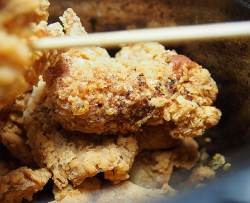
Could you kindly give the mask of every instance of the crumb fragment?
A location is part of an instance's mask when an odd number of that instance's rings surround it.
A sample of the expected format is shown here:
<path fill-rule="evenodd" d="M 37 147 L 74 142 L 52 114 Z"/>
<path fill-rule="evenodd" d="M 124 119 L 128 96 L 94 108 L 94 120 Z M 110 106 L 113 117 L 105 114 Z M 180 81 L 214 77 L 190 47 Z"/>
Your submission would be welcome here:
<path fill-rule="evenodd" d="M 130 181 L 136 184 L 145 188 L 161 188 L 163 184 L 168 183 L 174 167 L 182 167 L 187 169 L 191 169 L 197 162 L 198 158 L 198 146 L 196 142 L 191 138 L 187 138 L 180 141 L 175 148 L 168 151 L 146 151 L 140 152 L 137 156 L 130 172 Z"/>
<path fill-rule="evenodd" d="M 225 171 L 229 170 L 231 168 L 231 164 L 230 163 L 226 163 L 225 165 L 224 163 L 223 170 Z"/>
<path fill-rule="evenodd" d="M 211 142 L 211 138 L 207 137 L 203 140 L 205 140 L 205 142 L 210 143 Z"/>
<path fill-rule="evenodd" d="M 209 164 L 210 167 L 214 170 L 216 170 L 220 167 L 225 164 L 225 157 L 223 155 L 216 153 L 213 157 L 213 158 Z"/>
<path fill-rule="evenodd" d="M 54 121 L 49 114 L 49 110 L 45 105 L 46 94 L 45 83 L 40 81 L 37 88 L 35 88 L 29 101 L 28 106 L 24 113 L 25 127 L 27 131 L 28 143 L 32 149 L 32 153 L 37 163 L 41 166 L 46 166 L 53 174 L 53 179 L 56 185 L 61 189 L 68 185 L 69 181 L 75 186 L 81 184 L 87 177 L 91 177 L 101 172 L 104 172 L 104 178 L 112 181 L 116 183 L 129 177 L 128 174 L 138 150 L 136 139 L 132 134 L 125 135 L 115 135 L 105 136 L 100 139 L 99 136 L 92 134 L 86 134 L 76 131 L 74 132 L 63 129 L 60 124 Z"/>

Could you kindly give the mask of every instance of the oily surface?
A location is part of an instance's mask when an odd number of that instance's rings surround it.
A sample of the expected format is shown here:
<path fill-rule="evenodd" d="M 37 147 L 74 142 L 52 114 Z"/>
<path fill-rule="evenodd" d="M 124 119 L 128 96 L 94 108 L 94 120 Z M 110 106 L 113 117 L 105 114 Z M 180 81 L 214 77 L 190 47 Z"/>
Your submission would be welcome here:
<path fill-rule="evenodd" d="M 175 168 L 190 169 L 196 165 L 197 167 L 186 182 L 194 187 L 207 178 L 212 180 L 215 174 L 213 166 L 198 168 L 198 146 L 192 137 L 201 136 L 207 128 L 216 125 L 221 115 L 221 111 L 212 106 L 216 98 L 218 91 L 217 87 L 209 72 L 185 56 L 179 55 L 174 51 L 167 50 L 160 44 L 152 42 L 124 46 L 114 57 L 110 57 L 107 51 L 99 47 L 72 48 L 63 54 L 55 50 L 51 51 L 30 51 L 26 43 L 28 58 L 17 55 L 16 59 L 7 51 L 2 58 L 7 67 L 3 70 L 12 71 L 12 62 L 20 64 L 14 67 L 24 67 L 28 70 L 20 68 L 26 76 L 20 75 L 30 88 L 18 92 L 25 93 L 13 98 L 14 103 L 8 105 L 11 100 L 7 93 L 13 94 L 11 89 L 5 88 L 7 101 L 0 102 L 2 106 L 0 122 L 0 138 L 2 147 L 9 151 L 4 159 L 0 158 L 0 186 L 3 190 L 0 195 L 1 201 L 10 202 L 20 201 L 24 198 L 31 200 L 34 193 L 42 189 L 51 177 L 54 187 L 55 202 L 128 202 L 135 201 L 148 202 L 174 195 L 179 192 L 168 185 L 169 181 Z M 64 28 L 58 23 L 47 26 L 48 9 L 49 1 L 35 1 L 25 10 L 18 6 L 20 2 L 14 0 L 9 4 L 1 1 L 0 7 L 3 18 L 2 26 L 7 38 L 15 34 L 16 44 L 35 40 L 44 36 L 88 36 L 79 19 L 72 9 L 68 9 L 61 18 Z M 15 17 L 20 19 L 15 27 L 10 27 L 8 22 L 12 22 Z M 5 43 L 10 46 L 12 50 L 17 51 L 11 43 Z M 21 66 L 18 59 L 24 60 Z M 35 83 L 36 87 L 31 88 L 31 84 Z M 36 23 L 31 25 L 28 19 Z M 46 70 L 42 77 L 37 77 Z M 11 10 L 15 15 L 10 16 Z M 19 79 L 15 84 L 19 85 Z"/>

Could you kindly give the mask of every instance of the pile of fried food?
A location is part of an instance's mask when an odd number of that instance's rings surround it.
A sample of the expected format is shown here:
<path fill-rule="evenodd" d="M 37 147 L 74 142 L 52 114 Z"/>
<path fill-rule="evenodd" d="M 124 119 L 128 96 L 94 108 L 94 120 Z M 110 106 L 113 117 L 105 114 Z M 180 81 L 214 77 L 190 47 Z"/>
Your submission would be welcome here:
<path fill-rule="evenodd" d="M 218 92 L 217 86 L 207 70 L 183 55 L 179 55 L 174 51 L 165 50 L 164 46 L 157 43 L 143 43 L 124 46 L 114 57 L 110 57 L 105 49 L 93 46 L 66 50 L 33 50 L 29 44 L 43 37 L 88 36 L 72 9 L 67 9 L 60 19 L 62 23 L 47 24 L 49 2 L 45 0 L 12 0 L 0 2 L 0 13 L 0 141 L 1 145 L 0 176 L 0 202 L 20 202 L 24 199 L 32 200 L 33 194 L 42 189 L 51 177 L 54 183 L 54 203 L 59 202 L 149 202 L 174 195 L 179 192 L 168 184 L 174 168 L 192 169 L 191 175 L 180 183 L 181 188 L 199 186 L 204 178 L 214 179 L 215 171 L 210 167 L 202 165 L 197 144 L 193 137 L 201 136 L 206 129 L 216 125 L 220 119 L 221 111 L 212 106 Z"/>

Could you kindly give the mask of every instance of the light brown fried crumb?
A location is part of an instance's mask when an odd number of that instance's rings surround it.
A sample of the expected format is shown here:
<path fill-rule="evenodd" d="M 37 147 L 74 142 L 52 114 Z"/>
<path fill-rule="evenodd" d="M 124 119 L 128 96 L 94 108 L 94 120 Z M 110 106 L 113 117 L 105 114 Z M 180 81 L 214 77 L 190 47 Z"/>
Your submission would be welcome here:
<path fill-rule="evenodd" d="M 44 185 L 46 184 L 51 176 L 51 173 L 47 170 L 43 168 L 42 169 L 34 170 L 34 171 L 26 167 L 22 167 L 20 168 L 15 170 L 11 172 L 4 176 L 0 176 L 0 202 L 13 203 L 21 202 L 23 198 L 28 200 L 32 200 L 32 198 L 33 194 L 37 192 L 38 190 L 42 190 Z"/>
<path fill-rule="evenodd" d="M 130 181 L 140 186 L 147 188 L 161 188 L 163 184 L 168 183 L 174 167 L 181 167 L 185 168 L 190 169 L 197 163 L 198 157 L 198 146 L 196 142 L 191 138 L 187 138 L 180 141 L 175 148 L 168 151 L 144 151 L 138 154 L 130 172 Z"/>
<path fill-rule="evenodd" d="M 28 93 L 18 96 L 14 102 L 14 103 L 6 107 L 1 111 L 2 119 L 2 128 L 0 132 L 0 136 L 2 140 L 3 145 L 16 157 L 24 164 L 28 166 L 36 166 L 36 164 L 31 154 L 31 150 L 30 146 L 26 144 L 27 140 L 26 134 L 26 130 L 24 128 L 23 115 L 23 111 L 26 108 L 28 100 L 30 96 L 30 95 L 29 91 Z"/>
<path fill-rule="evenodd" d="M 211 138 L 207 137 L 203 140 L 205 140 L 205 142 L 210 143 L 211 142 Z"/>
<path fill-rule="evenodd" d="M 54 186 L 54 188 L 53 192 L 55 196 L 55 201 L 51 202 L 52 203 L 64 203 L 68 202 L 81 203 L 94 202 L 93 199 L 97 199 L 96 195 L 100 192 L 100 189 L 102 182 L 98 179 L 94 177 L 90 178 L 87 178 L 81 185 L 74 187 L 71 185 L 70 184 L 61 190 L 56 186 Z"/>
<path fill-rule="evenodd" d="M 226 163 L 225 165 L 224 163 L 223 170 L 225 171 L 229 170 L 231 168 L 231 164 L 230 163 Z"/>
<path fill-rule="evenodd" d="M 108 179 L 116 183 L 129 177 L 127 174 L 131 167 L 138 148 L 134 135 L 126 135 L 128 136 L 119 135 L 103 136 L 101 140 L 99 136 L 92 134 L 84 134 L 80 132 L 73 132 L 62 129 L 59 123 L 52 120 L 49 114 L 49 110 L 44 104 L 46 96 L 45 83 L 40 81 L 37 88 L 35 88 L 28 104 L 28 107 L 24 113 L 25 127 L 27 131 L 28 143 L 32 149 L 32 153 L 37 163 L 50 169 L 53 174 L 53 179 L 56 185 L 60 188 L 67 186 L 70 181 L 75 186 L 81 184 L 86 177 L 91 177 L 101 172 L 104 172 L 104 178 Z"/>
<path fill-rule="evenodd" d="M 199 163 L 200 164 L 206 164 L 207 163 L 210 156 L 209 155 L 207 151 L 207 149 L 208 148 L 204 147 L 200 150 Z"/>
<path fill-rule="evenodd" d="M 213 170 L 217 170 L 217 169 L 225 164 L 225 157 L 222 155 L 217 153 L 212 157 L 214 158 L 210 161 L 209 165 Z"/>

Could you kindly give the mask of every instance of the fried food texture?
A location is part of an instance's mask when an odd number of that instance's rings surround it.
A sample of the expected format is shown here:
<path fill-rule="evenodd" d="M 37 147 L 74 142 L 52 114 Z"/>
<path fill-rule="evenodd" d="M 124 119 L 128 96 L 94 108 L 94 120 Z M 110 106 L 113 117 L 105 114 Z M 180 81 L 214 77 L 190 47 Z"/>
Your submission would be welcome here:
<path fill-rule="evenodd" d="M 58 187 L 55 187 L 53 191 L 55 195 L 55 201 L 50 203 L 56 203 L 73 202 L 77 203 L 98 202 L 98 203 L 105 202 L 115 202 L 119 203 L 128 202 L 150 202 L 174 195 L 178 193 L 178 192 L 170 187 L 171 186 L 166 185 L 161 189 L 147 189 L 138 186 L 128 181 L 123 182 L 116 185 L 113 185 L 109 183 L 102 183 L 99 179 L 95 178 L 88 178 L 80 185 L 75 188 L 69 185 L 61 191 Z"/>
<path fill-rule="evenodd" d="M 70 49 L 67 53 L 63 53 L 55 66 L 47 70 L 44 74 L 44 79 L 47 84 L 47 90 L 48 94 L 47 105 L 51 110 L 51 114 L 54 120 L 58 121 L 66 129 L 80 131 L 86 133 L 109 134 L 126 133 L 140 130 L 147 125 L 156 125 L 165 123 L 169 126 L 169 134 L 174 138 L 179 138 L 201 136 L 204 132 L 204 130 L 217 124 L 221 114 L 219 110 L 211 106 L 216 97 L 218 90 L 215 82 L 210 76 L 209 72 L 205 69 L 185 56 L 179 55 L 174 51 L 165 50 L 163 46 L 157 43 L 141 43 L 124 47 L 117 53 L 115 58 L 110 57 L 106 50 L 98 47 L 74 48 Z M 80 21 L 76 19 L 66 21 L 67 17 L 72 15 L 73 10 L 68 9 L 64 14 L 64 26 L 66 30 L 66 34 L 78 33 L 80 25 Z M 82 31 L 82 35 L 86 35 L 86 31 Z M 77 28 L 77 32 L 71 30 Z"/>
<path fill-rule="evenodd" d="M 32 200 L 32 198 L 33 194 L 37 192 L 38 190 L 42 190 L 44 185 L 46 184 L 51 176 L 51 173 L 46 169 L 31 170 L 26 167 L 22 167 L 20 168 L 15 170 L 11 172 L 4 176 L 0 176 L 0 202 L 7 203 L 14 203 L 21 202 L 23 198 L 27 199 L 28 200 Z"/>
<path fill-rule="evenodd" d="M 94 176 L 100 172 L 104 172 L 104 178 L 113 181 L 115 183 L 128 178 L 128 173 L 134 160 L 138 148 L 134 135 L 129 135 L 125 136 L 121 135 L 113 135 L 100 138 L 100 137 L 93 134 L 84 134 L 80 132 L 73 132 L 62 129 L 61 125 L 55 121 L 52 120 L 49 114 L 49 110 L 44 104 L 46 96 L 45 83 L 41 81 L 38 85 L 38 88 L 35 88 L 28 104 L 28 107 L 24 113 L 25 127 L 27 130 L 28 143 L 31 147 L 35 160 L 39 163 L 41 167 L 46 166 L 53 174 L 53 179 L 56 185 L 60 188 L 67 186 L 70 180 L 74 186 L 81 184 L 85 178 Z"/>
<path fill-rule="evenodd" d="M 30 93 L 28 92 L 19 96 L 18 96 L 12 104 L 2 109 L 1 114 L 1 124 L 0 137 L 4 146 L 17 158 L 24 164 L 28 166 L 36 166 L 36 164 L 32 156 L 31 155 L 31 150 L 30 145 L 26 144 L 27 140 L 26 131 L 24 128 L 23 112 L 26 108 L 28 101 L 30 97 Z"/>
<path fill-rule="evenodd" d="M 148 189 L 157 188 L 161 188 L 165 184 L 167 184 L 173 171 L 174 167 L 178 168 L 180 167 L 185 168 L 190 170 L 197 163 L 198 157 L 198 144 L 191 138 L 185 138 L 184 140 L 180 140 L 176 147 L 168 151 L 161 151 L 157 150 L 153 151 L 144 151 L 139 153 L 136 157 L 135 161 L 131 170 L 129 174 L 130 178 L 129 180 L 135 184 Z"/>
<path fill-rule="evenodd" d="M 17 160 L 0 160 L 0 202 L 21 202 L 23 198 L 31 200 L 34 193 L 42 189 L 52 176 L 54 184 L 55 203 L 74 202 L 150 202 L 179 193 L 168 185 L 173 169 L 181 167 L 189 170 L 196 165 L 198 158 L 198 145 L 193 137 L 201 136 L 205 130 L 217 124 L 221 115 L 221 111 L 212 106 L 218 92 L 217 86 L 207 70 L 183 55 L 178 55 L 175 51 L 165 50 L 164 46 L 154 42 L 133 44 L 122 47 L 115 57 L 111 57 L 105 49 L 93 46 L 63 50 L 32 50 L 29 44 L 43 37 L 64 36 L 87 36 L 85 29 L 72 9 L 67 9 L 61 18 L 63 28 L 58 22 L 47 26 L 49 0 L 12 0 L 0 3 L 0 103 L 0 141 Z M 196 166 L 191 175 L 183 185 L 197 186 L 204 178 L 213 179 L 216 173 L 209 167 Z M 221 158 L 217 156 L 212 164 L 217 166 Z"/>
<path fill-rule="evenodd" d="M 46 50 L 40 51 L 31 49 L 29 43 L 42 37 L 51 36 L 63 36 L 62 27 L 59 23 L 57 23 L 47 26 L 48 13 L 47 10 L 49 6 L 48 0 L 10 0 L 0 11 L 0 41 L 1 45 L 0 50 L 0 110 L 9 104 L 11 104 L 17 96 L 31 89 L 33 85 L 37 84 L 39 75 L 41 75 L 49 66 L 54 66 L 58 59 L 59 52 L 55 50 L 50 51 Z"/>

